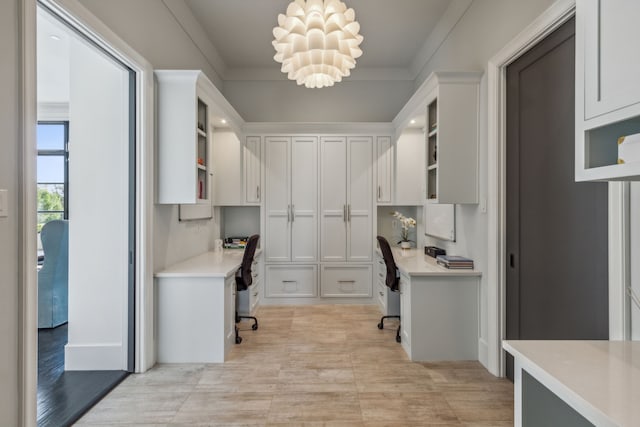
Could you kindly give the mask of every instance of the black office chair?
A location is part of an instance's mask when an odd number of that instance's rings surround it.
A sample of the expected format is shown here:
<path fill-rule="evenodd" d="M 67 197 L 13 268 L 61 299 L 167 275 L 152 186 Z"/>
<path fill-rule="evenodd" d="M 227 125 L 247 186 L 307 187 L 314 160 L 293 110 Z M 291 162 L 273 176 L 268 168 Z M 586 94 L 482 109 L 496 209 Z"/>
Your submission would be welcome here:
<path fill-rule="evenodd" d="M 235 276 L 236 280 L 235 318 L 235 322 L 238 323 L 243 319 L 252 319 L 254 322 L 251 329 L 256 330 L 258 329 L 258 322 L 256 317 L 252 316 L 241 316 L 238 314 L 239 292 L 248 290 L 251 285 L 253 280 L 251 268 L 259 239 L 259 235 L 256 234 L 251 236 L 248 240 L 244 250 L 242 263 Z M 239 335 L 239 330 L 236 324 L 235 329 L 235 340 L 236 344 L 241 344 L 242 339 Z"/>
<path fill-rule="evenodd" d="M 399 272 L 395 263 L 390 246 L 385 237 L 377 236 L 378 243 L 386 266 L 386 276 L 385 283 L 391 292 L 399 292 Z M 401 321 L 401 317 L 398 315 L 391 315 L 389 316 L 383 316 L 377 326 L 380 330 L 384 328 L 384 319 L 396 318 Z M 399 344 L 401 341 L 401 337 L 400 333 L 401 325 L 399 324 L 397 329 L 396 340 Z"/>

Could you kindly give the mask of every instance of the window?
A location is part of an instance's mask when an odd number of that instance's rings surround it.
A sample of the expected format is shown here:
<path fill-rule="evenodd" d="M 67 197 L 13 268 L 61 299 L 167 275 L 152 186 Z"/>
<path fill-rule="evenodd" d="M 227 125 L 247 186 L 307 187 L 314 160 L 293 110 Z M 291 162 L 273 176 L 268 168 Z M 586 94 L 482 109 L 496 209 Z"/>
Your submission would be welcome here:
<path fill-rule="evenodd" d="M 38 233 L 46 222 L 56 219 L 68 219 L 68 122 L 39 122 L 37 128 L 37 145 L 38 149 L 37 170 L 37 221 Z"/>

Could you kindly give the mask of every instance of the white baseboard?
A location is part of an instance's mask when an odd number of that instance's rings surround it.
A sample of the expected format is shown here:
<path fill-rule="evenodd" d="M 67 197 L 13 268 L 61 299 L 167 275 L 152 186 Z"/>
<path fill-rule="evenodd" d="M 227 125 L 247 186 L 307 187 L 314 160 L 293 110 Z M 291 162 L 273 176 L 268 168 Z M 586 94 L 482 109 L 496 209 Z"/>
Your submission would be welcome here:
<path fill-rule="evenodd" d="M 480 338 L 478 341 L 478 359 L 481 364 L 487 369 L 490 370 L 488 364 L 488 344 L 485 339 Z"/>
<path fill-rule="evenodd" d="M 78 345 L 69 344 L 65 345 L 65 370 L 126 370 L 124 350 L 123 345 L 119 344 L 100 344 Z"/>

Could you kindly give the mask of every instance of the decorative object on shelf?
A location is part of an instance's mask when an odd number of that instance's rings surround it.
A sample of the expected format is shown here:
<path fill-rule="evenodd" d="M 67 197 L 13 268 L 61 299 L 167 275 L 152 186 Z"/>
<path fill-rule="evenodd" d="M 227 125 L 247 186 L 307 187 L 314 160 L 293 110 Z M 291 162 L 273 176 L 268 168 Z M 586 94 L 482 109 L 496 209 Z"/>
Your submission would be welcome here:
<path fill-rule="evenodd" d="M 320 88 L 333 85 L 350 75 L 350 70 L 355 67 L 356 59 L 363 54 L 359 46 L 363 40 L 363 36 L 359 34 L 360 26 L 355 19 L 355 12 L 341 1 L 337 0 L 295 0 L 287 6 L 286 15 L 278 14 L 278 26 L 273 29 L 275 39 L 272 43 L 277 53 L 274 57 L 275 61 L 282 63 L 281 71 L 288 74 L 288 78 L 296 81 L 299 86 L 303 84 L 308 88 Z"/>
<path fill-rule="evenodd" d="M 404 249 L 411 248 L 411 242 L 412 242 L 409 238 L 409 229 L 416 227 L 416 220 L 410 217 L 406 217 L 401 213 L 397 211 L 392 211 L 391 215 L 398 219 L 401 223 L 402 228 L 401 231 L 401 239 L 398 243 L 400 247 Z"/>
<path fill-rule="evenodd" d="M 618 164 L 623 164 L 627 163 L 640 161 L 640 132 L 635 134 L 619 137 L 617 142 L 618 146 Z"/>

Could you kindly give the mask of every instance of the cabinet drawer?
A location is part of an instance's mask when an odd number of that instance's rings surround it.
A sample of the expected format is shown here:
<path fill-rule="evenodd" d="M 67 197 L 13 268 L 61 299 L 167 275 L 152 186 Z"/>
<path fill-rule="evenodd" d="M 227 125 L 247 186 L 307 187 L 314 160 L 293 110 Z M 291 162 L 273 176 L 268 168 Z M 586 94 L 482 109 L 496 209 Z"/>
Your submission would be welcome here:
<path fill-rule="evenodd" d="M 316 266 L 278 265 L 268 265 L 266 268 L 266 297 L 313 297 L 317 296 L 317 271 Z"/>
<path fill-rule="evenodd" d="M 376 300 L 383 315 L 386 315 L 386 291 L 385 286 L 378 281 L 375 294 Z"/>
<path fill-rule="evenodd" d="M 326 266 L 322 266 L 321 283 L 321 297 L 371 297 L 373 284 L 372 275 L 372 268 L 370 265 L 356 266 Z"/>

